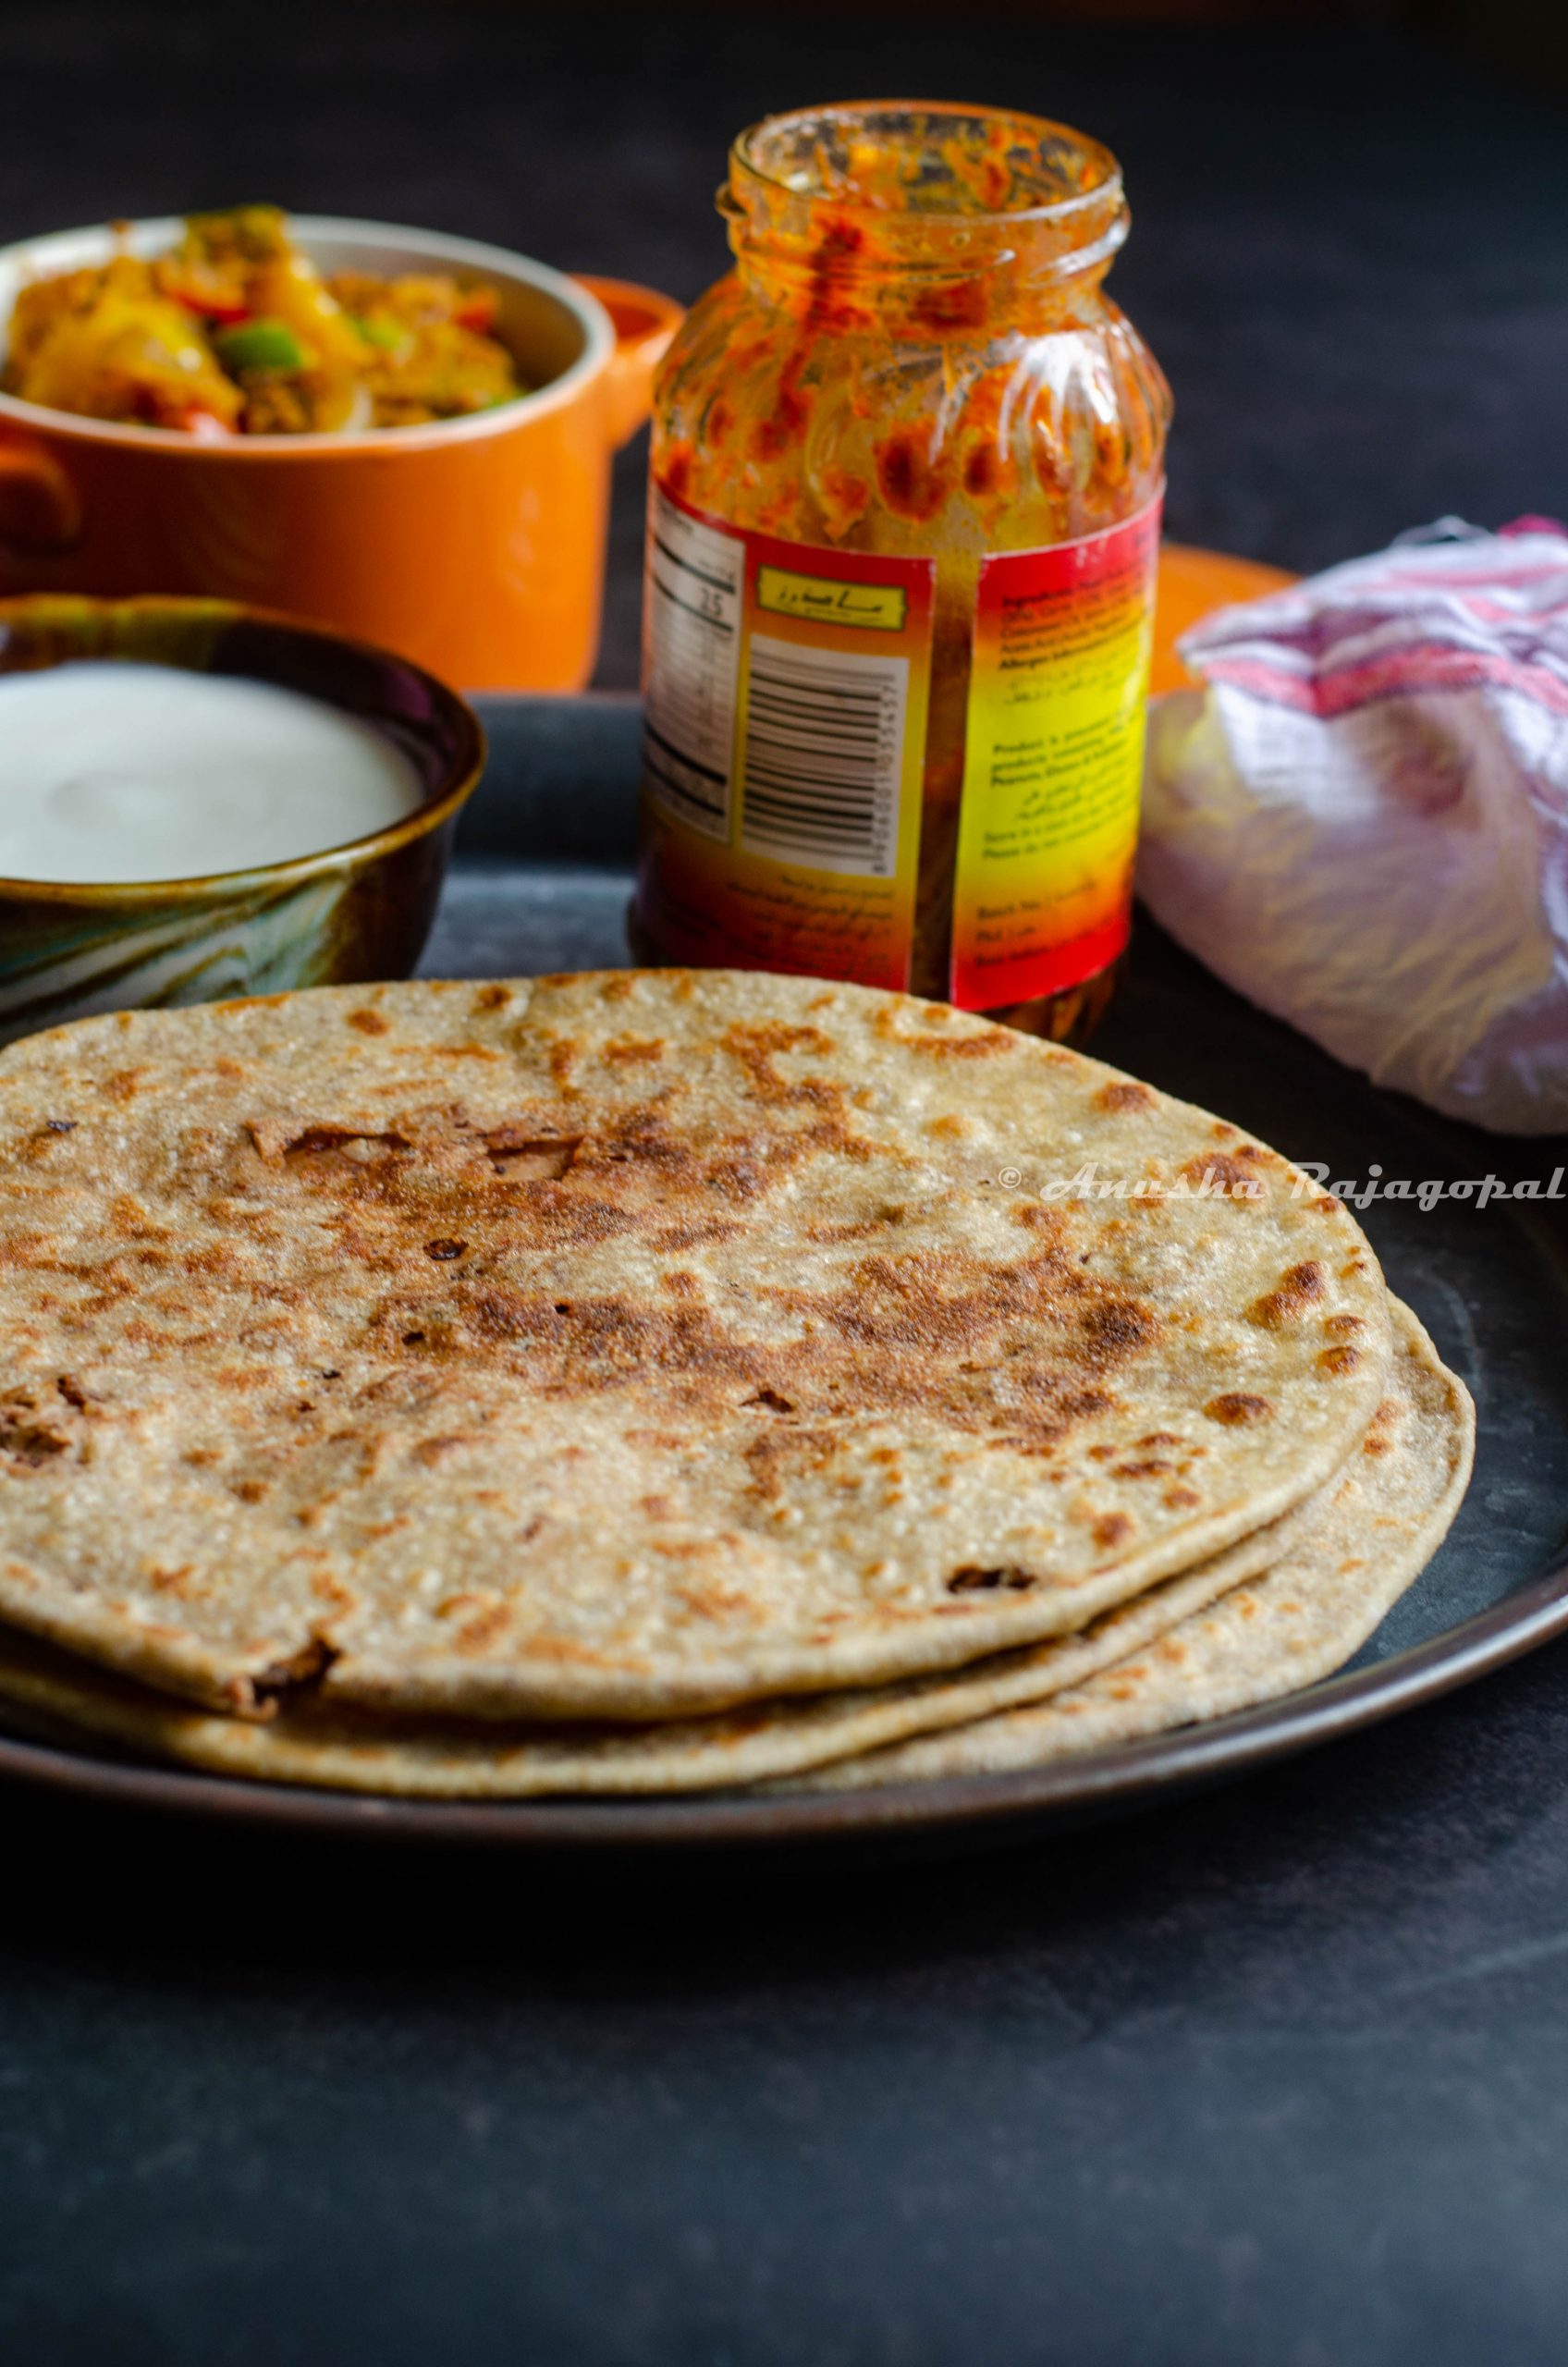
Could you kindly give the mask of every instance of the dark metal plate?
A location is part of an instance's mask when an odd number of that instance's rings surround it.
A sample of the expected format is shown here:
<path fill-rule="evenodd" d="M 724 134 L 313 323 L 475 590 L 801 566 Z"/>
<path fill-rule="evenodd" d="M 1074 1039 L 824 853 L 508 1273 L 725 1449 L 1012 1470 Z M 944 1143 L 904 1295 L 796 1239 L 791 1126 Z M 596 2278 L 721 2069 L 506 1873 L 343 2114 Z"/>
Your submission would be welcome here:
<path fill-rule="evenodd" d="M 1377 1199 L 1361 1214 L 1394 1289 L 1414 1306 L 1476 1398 L 1479 1432 L 1475 1480 L 1449 1541 L 1346 1672 L 1252 1712 L 1030 1772 L 800 1800 L 713 1796 L 653 1803 L 421 1804 L 275 1787 L 171 1771 L 74 1747 L 0 1734 L 0 1770 L 58 1788 L 279 1826 L 572 1852 L 733 1847 L 802 1841 L 965 1840 L 1120 1813 L 1326 1741 L 1471 1680 L 1568 1627 L 1568 1198 L 1513 1198 L 1513 1184 L 1530 1179 L 1568 1195 L 1568 1143 L 1504 1141 L 1450 1125 L 1400 1097 L 1381 1093 L 1223 988 L 1145 923 L 1121 998 L 1094 1049 L 1102 1057 L 1228 1116 L 1297 1159 L 1326 1162 L 1330 1179 L 1430 1184 L 1497 1179 L 1510 1196 Z M 424 972 L 474 977 L 621 963 L 638 733 L 632 702 L 606 699 L 488 702 L 493 765 L 470 809 Z"/>

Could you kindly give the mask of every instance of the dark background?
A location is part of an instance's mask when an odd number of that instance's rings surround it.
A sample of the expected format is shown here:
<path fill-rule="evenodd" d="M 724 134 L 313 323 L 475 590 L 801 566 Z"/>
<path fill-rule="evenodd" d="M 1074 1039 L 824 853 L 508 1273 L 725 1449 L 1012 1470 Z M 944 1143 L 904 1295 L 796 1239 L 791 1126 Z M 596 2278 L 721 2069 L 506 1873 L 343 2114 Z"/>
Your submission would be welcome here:
<path fill-rule="evenodd" d="M 564 1884 L 526 1861 L 288 1847 L 0 1796 L 0 2358 L 22 2367 L 410 2367 L 428 2361 L 707 2367 L 1217 2362 L 1231 2367 L 1446 2367 L 1562 2361 L 1568 2329 L 1568 1650 L 1560 1647 L 1466 1696 L 1231 1793 L 1078 1839 L 906 1870 L 722 1869 Z M 1568 512 L 1568 128 L 1550 51 L 1519 7 L 1207 9 L 1200 24 L 1122 22 L 1132 10 L 1011 10 L 312 5 L 113 8 L 71 1 L 0 12 L 0 236 L 252 196 L 452 229 L 694 295 L 724 261 L 710 197 L 732 131 L 766 109 L 835 95 L 915 92 L 1014 101 L 1089 127 L 1124 159 L 1135 227 L 1114 282 L 1176 384 L 1170 521 L 1176 533 L 1310 569 L 1450 510 L 1492 524 L 1525 509 Z M 622 470 L 604 680 L 634 679 L 639 460 Z"/>
<path fill-rule="evenodd" d="M 1209 8 L 1228 23 L 1085 22 L 1091 12 L 886 6 L 866 15 L 808 0 L 796 6 L 419 6 L 218 0 L 176 8 L 0 0 L 0 241 L 69 225 L 257 198 L 472 234 L 569 267 L 643 279 L 689 300 L 724 268 L 728 257 L 712 200 L 734 131 L 766 111 L 834 96 L 919 92 L 1015 103 L 1090 129 L 1122 158 L 1134 221 L 1112 286 L 1159 355 L 1177 394 L 1167 523 L 1173 534 L 1306 570 L 1346 557 L 1448 511 L 1494 525 L 1525 510 L 1568 512 L 1568 105 L 1553 98 L 1548 44 L 1522 67 L 1494 64 L 1475 43 L 1385 21 L 1383 8 Z M 635 682 L 643 454 L 634 449 L 619 471 L 603 681 Z M 1513 0 L 1472 12 L 1495 44 L 1525 21 Z M 1568 40 L 1568 6 L 1550 12 Z"/>

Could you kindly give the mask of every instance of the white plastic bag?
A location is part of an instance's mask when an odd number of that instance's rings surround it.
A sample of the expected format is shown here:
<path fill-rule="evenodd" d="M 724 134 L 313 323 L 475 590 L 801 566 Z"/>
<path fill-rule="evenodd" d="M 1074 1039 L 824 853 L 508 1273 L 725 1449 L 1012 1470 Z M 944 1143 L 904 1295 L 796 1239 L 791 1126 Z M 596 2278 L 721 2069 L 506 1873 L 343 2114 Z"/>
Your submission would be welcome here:
<path fill-rule="evenodd" d="M 1180 654 L 1207 688 L 1170 694 L 1151 710 L 1139 890 L 1152 912 L 1182 944 L 1255 1002 L 1292 1022 L 1341 1060 L 1449 1114 L 1496 1129 L 1534 1134 L 1568 1129 L 1568 533 L 1550 521 L 1526 519 L 1493 536 L 1449 522 L 1277 595 L 1216 614 L 1183 638 Z"/>

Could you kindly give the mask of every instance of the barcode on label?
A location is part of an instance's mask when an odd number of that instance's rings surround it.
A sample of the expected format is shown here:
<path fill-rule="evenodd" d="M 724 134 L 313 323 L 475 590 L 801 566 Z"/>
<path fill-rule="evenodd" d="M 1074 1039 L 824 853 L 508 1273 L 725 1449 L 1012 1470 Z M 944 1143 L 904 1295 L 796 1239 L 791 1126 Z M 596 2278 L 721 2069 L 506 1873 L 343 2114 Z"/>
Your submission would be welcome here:
<path fill-rule="evenodd" d="M 891 877 L 896 873 L 909 668 L 907 657 L 824 652 L 753 632 L 750 639 L 741 836 L 746 848 L 823 870 Z"/>
<path fill-rule="evenodd" d="M 647 786 L 655 802 L 690 827 L 721 841 L 729 837 L 735 707 L 745 553 L 740 540 L 690 518 L 655 490 L 650 513 L 645 587 L 645 712 L 643 764 Z"/>

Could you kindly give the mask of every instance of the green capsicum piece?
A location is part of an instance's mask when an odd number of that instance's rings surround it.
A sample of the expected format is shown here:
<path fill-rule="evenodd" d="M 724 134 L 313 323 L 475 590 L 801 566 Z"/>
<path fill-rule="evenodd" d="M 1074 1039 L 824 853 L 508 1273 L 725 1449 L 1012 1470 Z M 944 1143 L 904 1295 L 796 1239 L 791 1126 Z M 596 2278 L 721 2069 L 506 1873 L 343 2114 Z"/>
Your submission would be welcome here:
<path fill-rule="evenodd" d="M 225 368 L 237 372 L 260 371 L 292 372 L 305 368 L 307 356 L 295 332 L 283 321 L 259 318 L 219 331 L 213 339 L 214 350 Z"/>

